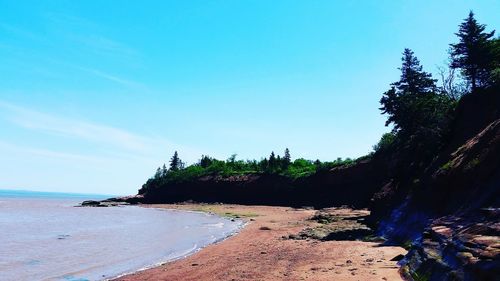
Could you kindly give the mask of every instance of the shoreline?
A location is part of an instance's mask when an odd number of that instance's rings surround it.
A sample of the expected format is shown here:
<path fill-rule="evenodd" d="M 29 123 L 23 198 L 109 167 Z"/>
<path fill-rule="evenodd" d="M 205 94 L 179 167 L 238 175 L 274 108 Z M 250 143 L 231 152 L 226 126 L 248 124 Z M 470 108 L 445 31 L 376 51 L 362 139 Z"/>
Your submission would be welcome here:
<path fill-rule="evenodd" d="M 317 227 L 319 223 L 309 220 L 316 212 L 315 210 L 295 209 L 287 207 L 253 206 L 218 204 L 157 204 L 142 206 L 148 208 L 155 208 L 209 213 L 231 219 L 241 219 L 243 223 L 239 230 L 224 238 L 179 258 L 110 279 L 118 281 L 161 280 L 354 280 L 402 280 L 396 261 L 391 261 L 394 257 L 407 252 L 400 247 L 384 246 L 374 242 L 350 241 L 321 241 L 314 239 L 291 239 L 286 237 L 297 234 L 302 230 Z M 357 210 L 337 209 L 340 212 L 349 213 Z"/>
<path fill-rule="evenodd" d="M 110 281 L 119 280 L 123 277 L 136 274 L 145 271 L 160 267 L 173 262 L 184 259 L 201 251 L 207 247 L 221 243 L 230 238 L 238 234 L 248 223 L 247 221 L 241 219 L 241 223 L 236 230 L 227 235 L 222 238 L 218 239 L 211 243 L 201 247 L 195 247 L 184 254 L 179 256 L 152 264 L 139 269 L 124 273 L 108 278 L 107 278 L 102 281 Z M 192 210 L 188 209 L 159 207 L 154 204 L 145 204 L 143 205 L 138 205 L 139 207 L 170 211 L 189 212 L 216 216 L 224 219 L 228 219 L 230 218 L 215 213 L 198 210 Z M 176 203 L 171 205 L 177 205 Z"/>

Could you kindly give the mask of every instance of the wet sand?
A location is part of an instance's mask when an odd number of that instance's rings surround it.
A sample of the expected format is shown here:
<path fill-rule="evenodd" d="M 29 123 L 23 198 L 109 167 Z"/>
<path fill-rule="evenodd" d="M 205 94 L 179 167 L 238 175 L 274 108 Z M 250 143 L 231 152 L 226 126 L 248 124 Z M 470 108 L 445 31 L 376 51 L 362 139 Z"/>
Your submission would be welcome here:
<path fill-rule="evenodd" d="M 282 207 L 230 205 L 200 205 L 196 204 L 176 205 L 164 204 L 153 207 L 206 211 L 228 216 L 238 216 L 249 222 L 238 234 L 219 243 L 211 245 L 188 257 L 150 269 L 122 277 L 116 280 L 125 281 L 166 280 L 305 280 L 401 280 L 396 262 L 390 259 L 407 252 L 401 247 L 384 246 L 373 242 L 351 241 L 320 241 L 312 239 L 303 240 L 285 239 L 290 235 L 295 235 L 305 228 L 317 226 L 317 222 L 309 220 L 317 211 Z"/>

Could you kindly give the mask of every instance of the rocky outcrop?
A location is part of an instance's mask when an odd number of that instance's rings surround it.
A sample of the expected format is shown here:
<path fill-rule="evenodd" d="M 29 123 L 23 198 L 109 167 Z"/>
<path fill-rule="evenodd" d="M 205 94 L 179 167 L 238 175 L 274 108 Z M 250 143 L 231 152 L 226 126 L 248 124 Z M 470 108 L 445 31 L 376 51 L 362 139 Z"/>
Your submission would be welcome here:
<path fill-rule="evenodd" d="M 435 219 L 432 223 L 424 232 L 421 239 L 415 241 L 405 259 L 401 262 L 403 275 L 408 279 L 421 280 L 479 280 L 488 281 L 498 280 L 500 273 L 500 208 L 490 208 L 481 210 L 474 214 L 470 214 L 466 217 L 448 216 Z"/>
<path fill-rule="evenodd" d="M 378 233 L 388 238 L 390 242 L 411 246 L 408 254 L 402 262 L 404 276 L 411 280 L 498 280 L 499 272 L 498 251 L 499 243 L 500 170 L 500 95 L 493 92 L 472 95 L 465 97 L 459 105 L 453 131 L 448 144 L 422 172 L 411 178 L 391 178 L 372 198 L 372 212 L 371 221 L 378 223 Z"/>
<path fill-rule="evenodd" d="M 143 196 L 141 195 L 133 195 L 135 196 L 130 196 L 111 198 L 99 201 L 92 200 L 88 200 L 84 201 L 79 205 L 82 207 L 106 207 L 119 206 L 135 204 L 141 203 L 143 200 Z"/>

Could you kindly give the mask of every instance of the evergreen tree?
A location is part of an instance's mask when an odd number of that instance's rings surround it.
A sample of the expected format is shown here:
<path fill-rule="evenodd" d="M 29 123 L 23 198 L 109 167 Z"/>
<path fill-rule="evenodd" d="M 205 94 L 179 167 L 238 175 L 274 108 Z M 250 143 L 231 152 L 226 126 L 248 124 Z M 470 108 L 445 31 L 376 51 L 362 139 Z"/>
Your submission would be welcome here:
<path fill-rule="evenodd" d="M 173 171 L 177 171 L 182 168 L 183 164 L 181 160 L 179 159 L 177 151 L 175 151 L 173 156 L 172 157 L 170 161 L 170 166 L 169 170 Z"/>
<path fill-rule="evenodd" d="M 209 156 L 203 155 L 202 156 L 200 160 L 199 164 L 202 168 L 206 168 L 210 166 L 212 164 L 212 160 Z"/>
<path fill-rule="evenodd" d="M 451 44 L 451 67 L 461 69 L 463 73 L 473 90 L 474 90 L 478 87 L 488 86 L 491 81 L 491 73 L 494 67 L 493 62 L 492 46 L 490 40 L 494 35 L 495 31 L 490 32 L 488 33 L 484 31 L 486 26 L 478 23 L 474 17 L 474 13 L 470 10 L 468 17 L 460 24 L 458 33 L 455 34 L 459 37 L 459 43 L 455 44 Z"/>
<path fill-rule="evenodd" d="M 402 130 L 411 131 L 418 127 L 418 117 L 421 105 L 420 101 L 422 100 L 424 94 L 430 94 L 437 90 L 435 81 L 430 74 L 424 71 L 418 59 L 410 49 L 405 49 L 403 53 L 401 71 L 401 76 L 399 81 L 391 84 L 391 89 L 385 93 L 380 101 L 381 105 L 382 114 L 388 114 L 389 116 L 386 122 L 386 127 L 393 122 L 395 131 Z"/>
<path fill-rule="evenodd" d="M 154 179 L 158 179 L 162 176 L 162 172 L 160 167 L 158 167 L 154 176 Z"/>
<path fill-rule="evenodd" d="M 491 77 L 491 83 L 495 85 L 500 85 L 500 37 L 497 38 L 492 40 L 491 40 L 490 44 L 491 48 L 492 60 L 492 69 L 490 77 Z"/>
<path fill-rule="evenodd" d="M 260 170 L 262 171 L 266 171 L 268 170 L 269 162 L 267 159 L 268 158 L 265 158 L 261 160 L 259 164 Z"/>
<path fill-rule="evenodd" d="M 276 156 L 275 156 L 274 152 L 271 152 L 269 159 L 268 166 L 268 171 L 273 172 L 275 170 L 277 162 L 276 160 Z"/>
<path fill-rule="evenodd" d="M 320 170 L 322 165 L 320 164 L 322 164 L 320 160 L 318 159 L 314 161 L 314 165 L 315 165 L 317 171 Z"/>
<path fill-rule="evenodd" d="M 163 164 L 162 171 L 161 172 L 161 176 L 166 176 L 168 171 L 168 169 L 167 169 L 165 164 Z"/>
<path fill-rule="evenodd" d="M 283 169 L 286 170 L 289 166 L 291 162 L 291 158 L 289 149 L 287 148 L 286 148 L 284 153 L 283 162 Z"/>
<path fill-rule="evenodd" d="M 392 84 L 400 93 L 422 93 L 435 92 L 436 88 L 436 84 L 434 83 L 438 80 L 433 79 L 431 74 L 424 71 L 422 65 L 421 67 L 420 62 L 411 49 L 405 48 L 403 54 L 402 61 L 401 72 L 401 76 L 399 81 Z"/>

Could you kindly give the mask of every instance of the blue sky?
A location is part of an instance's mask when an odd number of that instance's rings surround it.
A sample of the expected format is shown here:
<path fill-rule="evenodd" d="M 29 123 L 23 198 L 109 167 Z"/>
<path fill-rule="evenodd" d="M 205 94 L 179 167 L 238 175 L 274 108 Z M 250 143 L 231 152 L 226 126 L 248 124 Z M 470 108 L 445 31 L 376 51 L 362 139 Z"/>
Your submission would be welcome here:
<path fill-rule="evenodd" d="M 204 154 L 224 159 L 235 153 L 242 159 L 266 157 L 271 151 L 280 153 L 288 146 L 294 158 L 330 160 L 340 157 L 356 157 L 366 154 L 388 128 L 384 127 L 385 116 L 380 115 L 378 101 L 390 83 L 398 79 L 401 53 L 406 46 L 413 49 L 427 71 L 436 73 L 436 66 L 445 64 L 449 42 L 454 42 L 458 25 L 472 8 L 480 22 L 487 24 L 489 30 L 500 27 L 500 1 L 203 1 L 8 1 L 0 0 L 0 156 L 0 188 L 116 194 L 133 194 L 158 166 L 168 161 L 174 150 L 178 150 L 182 159 L 192 163 Z"/>

